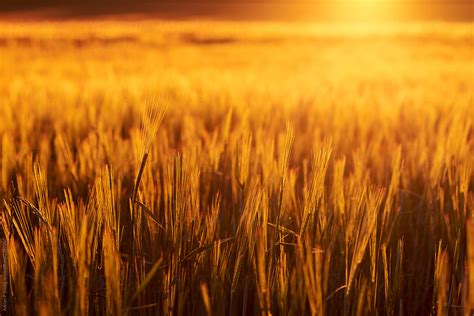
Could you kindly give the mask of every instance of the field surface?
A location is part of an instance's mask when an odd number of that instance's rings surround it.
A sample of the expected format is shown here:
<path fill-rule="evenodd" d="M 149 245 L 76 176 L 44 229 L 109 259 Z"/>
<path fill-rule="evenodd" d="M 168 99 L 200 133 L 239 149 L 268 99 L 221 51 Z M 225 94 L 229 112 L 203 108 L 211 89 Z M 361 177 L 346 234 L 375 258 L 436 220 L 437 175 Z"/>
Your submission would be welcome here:
<path fill-rule="evenodd" d="M 474 305 L 474 223 L 471 215 L 474 204 L 474 81 L 473 24 L 437 23 L 421 24 L 353 25 L 216 22 L 108 21 L 0 22 L 0 186 L 2 238 L 2 306 L 5 313 L 23 315 L 95 314 L 224 315 L 374 315 L 469 314 Z"/>

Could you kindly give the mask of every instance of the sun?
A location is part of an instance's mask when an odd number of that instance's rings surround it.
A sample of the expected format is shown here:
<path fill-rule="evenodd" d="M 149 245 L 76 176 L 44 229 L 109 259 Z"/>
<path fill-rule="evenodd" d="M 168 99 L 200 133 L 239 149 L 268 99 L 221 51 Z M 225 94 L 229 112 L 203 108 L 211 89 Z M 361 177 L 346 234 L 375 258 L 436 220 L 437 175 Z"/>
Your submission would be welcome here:
<path fill-rule="evenodd" d="M 394 17 L 400 12 L 401 6 L 401 1 L 391 0 L 336 0 L 330 2 L 329 7 L 331 16 L 339 20 L 356 21 L 384 21 L 389 20 Z"/>

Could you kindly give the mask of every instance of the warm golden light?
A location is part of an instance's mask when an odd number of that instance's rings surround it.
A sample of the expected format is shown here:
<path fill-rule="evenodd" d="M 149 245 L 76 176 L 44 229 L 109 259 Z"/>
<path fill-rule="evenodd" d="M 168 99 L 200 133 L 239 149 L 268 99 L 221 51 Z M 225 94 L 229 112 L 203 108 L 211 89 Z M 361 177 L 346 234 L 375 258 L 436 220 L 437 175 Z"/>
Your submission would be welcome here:
<path fill-rule="evenodd" d="M 126 5 L 127 0 L 0 0 L 0 315 L 290 315 L 474 315 L 474 124 L 473 21 L 462 23 L 461 6 L 450 12 L 441 0 L 138 0 Z M 3 2 L 64 3 L 64 7 L 29 12 L 17 3 L 19 12 L 1 15 Z M 422 17 L 419 21 L 407 21 L 407 15 Z M 457 23 L 445 21 L 454 16 Z"/>
<path fill-rule="evenodd" d="M 403 6 L 399 1 L 379 0 L 363 0 L 345 1 L 341 0 L 331 2 L 328 6 L 329 16 L 336 20 L 355 21 L 382 21 L 391 20 L 399 17 L 403 12 Z"/>

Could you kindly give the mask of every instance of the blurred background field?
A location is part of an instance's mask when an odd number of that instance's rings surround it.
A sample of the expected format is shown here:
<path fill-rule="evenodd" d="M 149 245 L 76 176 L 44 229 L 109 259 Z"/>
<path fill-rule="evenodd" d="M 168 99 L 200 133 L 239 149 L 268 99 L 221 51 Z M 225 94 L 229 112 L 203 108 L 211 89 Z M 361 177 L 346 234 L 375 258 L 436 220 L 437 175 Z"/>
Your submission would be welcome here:
<path fill-rule="evenodd" d="M 169 314 L 374 314 L 468 314 L 473 306 L 474 246 L 467 232 L 472 227 L 474 148 L 474 72 L 472 23 L 436 22 L 334 24 L 313 23 L 135 20 L 2 21 L 0 24 L 0 104 L 2 225 L 5 234 L 3 259 L 8 261 L 9 273 L 3 301 L 9 313 L 90 313 L 94 314 L 130 312 Z M 156 134 L 163 107 L 168 109 Z M 146 155 L 142 178 L 136 176 Z"/>

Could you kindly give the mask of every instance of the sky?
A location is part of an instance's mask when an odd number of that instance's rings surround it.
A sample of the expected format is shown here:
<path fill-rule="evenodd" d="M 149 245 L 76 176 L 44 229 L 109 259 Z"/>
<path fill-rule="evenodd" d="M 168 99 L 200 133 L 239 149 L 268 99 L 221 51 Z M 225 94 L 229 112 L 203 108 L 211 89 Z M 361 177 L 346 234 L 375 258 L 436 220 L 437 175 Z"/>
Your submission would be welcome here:
<path fill-rule="evenodd" d="M 178 18 L 195 17 L 210 17 L 236 19 L 328 20 L 423 20 L 474 21 L 474 0 L 331 0 L 200 0 L 196 1 L 186 0 L 154 0 L 149 1 L 99 0 L 0 0 L 0 11 L 12 13 L 19 12 L 49 12 L 58 17 L 62 16 L 116 14 L 151 14 Z"/>

